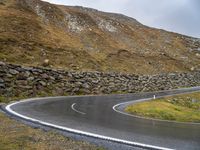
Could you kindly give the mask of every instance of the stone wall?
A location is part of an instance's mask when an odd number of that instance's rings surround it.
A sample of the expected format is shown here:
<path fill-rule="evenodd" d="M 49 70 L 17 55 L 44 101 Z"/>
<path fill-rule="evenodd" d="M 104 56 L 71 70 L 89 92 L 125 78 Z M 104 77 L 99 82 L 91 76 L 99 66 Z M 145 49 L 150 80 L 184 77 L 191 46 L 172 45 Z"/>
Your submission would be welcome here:
<path fill-rule="evenodd" d="M 115 73 L 89 72 L 72 72 L 60 70 L 54 70 L 41 68 L 31 67 L 23 67 L 16 65 L 10 64 L 6 64 L 0 61 L 0 94 L 9 97 L 23 95 L 33 97 L 37 95 L 45 96 L 50 95 L 64 95 L 87 94 L 96 94 L 125 93 L 129 93 L 153 91 L 173 89 L 176 88 L 183 87 L 200 86 L 200 72 L 180 73 L 175 73 L 155 75 L 151 76 L 143 75 L 125 74 Z"/>

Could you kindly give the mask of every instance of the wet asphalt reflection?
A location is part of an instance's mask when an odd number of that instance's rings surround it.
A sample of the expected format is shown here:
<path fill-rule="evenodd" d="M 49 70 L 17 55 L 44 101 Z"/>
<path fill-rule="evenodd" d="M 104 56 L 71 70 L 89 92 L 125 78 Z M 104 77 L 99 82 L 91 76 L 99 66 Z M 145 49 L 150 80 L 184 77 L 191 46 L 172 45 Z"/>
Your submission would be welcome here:
<path fill-rule="evenodd" d="M 23 103 L 12 106 L 13 110 L 23 115 L 47 122 L 66 127 L 84 131 L 102 135 L 120 139 L 136 142 L 158 146 L 175 149 L 186 150 L 200 150 L 200 124 L 187 124 L 167 122 L 135 118 L 130 116 L 127 116 L 116 112 L 111 108 L 116 104 L 128 101 L 132 101 L 145 98 L 151 98 L 155 95 L 160 96 L 170 95 L 192 91 L 199 91 L 200 89 L 198 86 L 197 88 L 177 90 L 163 92 L 120 95 L 79 97 L 61 97 L 49 99 L 44 97 L 44 100 L 39 100 L 28 102 Z"/>

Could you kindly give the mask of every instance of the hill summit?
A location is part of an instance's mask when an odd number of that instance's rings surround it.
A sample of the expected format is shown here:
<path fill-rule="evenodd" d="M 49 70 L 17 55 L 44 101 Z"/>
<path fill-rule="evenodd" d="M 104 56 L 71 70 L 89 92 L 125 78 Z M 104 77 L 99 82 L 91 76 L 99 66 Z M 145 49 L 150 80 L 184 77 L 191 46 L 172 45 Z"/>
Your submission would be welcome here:
<path fill-rule="evenodd" d="M 113 72 L 120 72 L 142 74 L 153 74 L 180 71 L 179 72 L 200 69 L 200 39 L 190 37 L 158 29 L 148 27 L 140 23 L 134 19 L 120 14 L 108 13 L 88 8 L 56 5 L 38 0 L 0 0 L 0 61 L 20 64 L 24 65 L 39 66 L 43 65 L 44 60 L 48 60 L 51 67 L 74 70 Z"/>

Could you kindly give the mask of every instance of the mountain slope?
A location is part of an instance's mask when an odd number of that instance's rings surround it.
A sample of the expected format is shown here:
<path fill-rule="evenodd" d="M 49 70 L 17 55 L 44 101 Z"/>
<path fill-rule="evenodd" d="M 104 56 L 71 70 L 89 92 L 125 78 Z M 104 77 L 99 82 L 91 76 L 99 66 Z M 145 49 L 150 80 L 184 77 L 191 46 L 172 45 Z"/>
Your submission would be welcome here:
<path fill-rule="evenodd" d="M 134 19 L 128 17 L 120 14 L 116 14 L 101 12 L 93 9 L 78 7 L 54 5 L 49 3 L 37 0 L 0 0 L 0 61 L 29 65 L 41 66 L 45 59 L 49 59 L 52 67 L 74 70 L 110 71 L 143 74 L 150 74 L 179 71 L 187 71 L 200 68 L 200 40 L 182 35 L 148 27 L 141 24 Z"/>

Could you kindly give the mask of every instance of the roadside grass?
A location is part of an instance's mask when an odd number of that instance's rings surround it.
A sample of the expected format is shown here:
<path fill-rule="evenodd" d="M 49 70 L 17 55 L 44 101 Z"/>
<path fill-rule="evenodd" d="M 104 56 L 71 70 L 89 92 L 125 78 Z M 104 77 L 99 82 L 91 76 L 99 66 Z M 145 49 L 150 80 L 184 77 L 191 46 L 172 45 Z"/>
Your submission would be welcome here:
<path fill-rule="evenodd" d="M 125 111 L 134 115 L 150 118 L 165 120 L 175 121 L 182 122 L 187 122 L 200 123 L 200 92 L 196 93 L 188 94 L 186 94 L 175 96 L 174 96 L 163 98 L 158 99 L 145 102 L 137 103 L 133 105 L 128 106 L 125 110 Z"/>
<path fill-rule="evenodd" d="M 58 134 L 53 131 L 50 131 L 46 132 L 40 129 L 34 129 L 7 117 L 4 114 L 0 113 L 0 149 L 3 150 L 69 150 L 67 149 L 74 150 L 104 150 L 101 148 L 99 148 L 86 142 L 76 141 Z"/>

